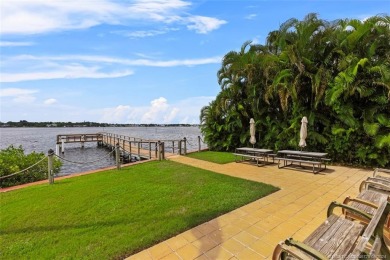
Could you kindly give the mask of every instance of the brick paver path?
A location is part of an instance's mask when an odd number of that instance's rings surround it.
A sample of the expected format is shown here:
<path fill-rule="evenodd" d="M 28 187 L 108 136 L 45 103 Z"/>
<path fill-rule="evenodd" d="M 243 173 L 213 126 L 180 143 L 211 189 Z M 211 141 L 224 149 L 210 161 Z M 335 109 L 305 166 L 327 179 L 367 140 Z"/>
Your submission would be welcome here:
<path fill-rule="evenodd" d="M 170 157 L 170 160 L 228 175 L 270 184 L 280 187 L 280 191 L 258 200 L 196 227 L 130 257 L 129 259 L 252 259 L 270 259 L 275 246 L 278 242 L 291 236 L 302 241 L 326 219 L 326 210 L 331 201 L 335 200 L 341 202 L 348 196 L 356 196 L 361 181 L 372 174 L 372 170 L 366 170 L 336 166 L 330 166 L 328 170 L 315 175 L 309 171 L 302 171 L 295 169 L 278 169 L 276 164 L 262 167 L 241 163 L 232 163 L 221 165 L 181 156 Z"/>

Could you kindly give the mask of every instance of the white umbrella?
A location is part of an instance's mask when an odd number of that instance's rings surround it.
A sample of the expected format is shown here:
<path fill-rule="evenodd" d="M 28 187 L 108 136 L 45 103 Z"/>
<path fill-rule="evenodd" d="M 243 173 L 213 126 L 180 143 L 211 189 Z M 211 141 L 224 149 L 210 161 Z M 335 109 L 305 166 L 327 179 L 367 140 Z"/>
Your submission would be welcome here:
<path fill-rule="evenodd" d="M 250 138 L 250 142 L 253 146 L 254 147 L 255 142 L 256 144 L 255 131 L 255 122 L 253 118 L 251 118 L 250 121 L 250 133 L 251 137 Z"/>
<path fill-rule="evenodd" d="M 307 138 L 307 125 L 308 121 L 306 117 L 304 116 L 301 121 L 300 138 L 299 145 L 301 148 L 306 147 L 306 143 L 305 139 Z"/>

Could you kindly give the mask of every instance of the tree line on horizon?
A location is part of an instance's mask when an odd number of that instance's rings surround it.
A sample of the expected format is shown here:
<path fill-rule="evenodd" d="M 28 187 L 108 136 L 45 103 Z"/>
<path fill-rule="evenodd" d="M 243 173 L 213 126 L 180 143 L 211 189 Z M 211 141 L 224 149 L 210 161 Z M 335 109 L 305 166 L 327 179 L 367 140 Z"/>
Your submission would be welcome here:
<path fill-rule="evenodd" d="M 5 123 L 0 121 L 0 127 L 130 127 L 134 126 L 139 127 L 156 127 L 160 126 L 171 127 L 176 127 L 197 126 L 192 124 L 151 124 L 132 124 L 110 123 L 102 123 L 85 121 L 83 122 L 54 122 L 50 121 L 46 122 L 29 122 L 26 120 L 21 120 L 18 122 L 9 121 Z"/>
<path fill-rule="evenodd" d="M 355 19 L 343 19 L 332 21 L 320 20 L 317 14 L 310 13 L 302 20 L 290 19 L 283 23 L 278 30 L 270 32 L 264 45 L 245 42 L 239 51 L 230 51 L 224 57 L 217 75 L 221 90 L 214 100 L 200 110 L 201 130 L 208 145 L 212 150 L 231 151 L 237 147 L 249 145 L 249 118 L 254 118 L 256 125 L 256 147 L 278 150 L 285 149 L 298 149 L 299 133 L 302 116 L 308 117 L 308 129 L 307 146 L 304 150 L 327 152 L 333 161 L 346 164 L 385 167 L 390 165 L 390 17 L 386 14 L 371 17 L 363 21 Z"/>

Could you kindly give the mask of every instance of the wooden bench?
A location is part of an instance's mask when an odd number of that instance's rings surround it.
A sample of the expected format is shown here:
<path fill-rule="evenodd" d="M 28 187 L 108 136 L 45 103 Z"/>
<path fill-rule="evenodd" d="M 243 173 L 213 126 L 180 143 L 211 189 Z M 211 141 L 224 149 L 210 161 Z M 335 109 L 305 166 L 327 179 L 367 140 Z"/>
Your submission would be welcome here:
<path fill-rule="evenodd" d="M 381 193 L 385 194 L 390 195 L 390 180 L 383 179 L 380 177 L 368 177 L 367 179 L 361 182 L 359 189 L 360 191 L 367 190 L 374 190 Z"/>
<path fill-rule="evenodd" d="M 390 201 L 389 197 L 390 193 L 390 177 L 386 176 L 379 175 L 379 172 L 390 173 L 390 170 L 376 168 L 373 174 L 374 177 L 369 177 L 361 183 L 359 189 L 360 193 L 356 199 L 352 199 L 348 197 L 344 200 L 344 204 L 349 204 L 354 207 L 359 209 L 369 214 L 372 214 L 373 209 L 377 208 L 378 202 L 382 197 L 386 198 Z M 390 216 L 388 216 L 386 227 L 390 229 Z M 342 212 L 347 215 L 351 215 L 351 218 L 358 218 L 352 214 L 348 212 Z"/>
<path fill-rule="evenodd" d="M 376 168 L 373 173 L 373 177 L 369 177 L 361 183 L 359 188 L 360 192 L 364 190 L 374 190 L 381 193 L 388 195 L 390 195 L 390 170 L 386 169 L 384 169 Z M 379 174 L 381 173 L 385 173 L 385 176 Z"/>
<path fill-rule="evenodd" d="M 292 157 L 276 157 L 273 159 L 278 160 L 278 167 L 279 169 L 293 165 L 294 161 L 295 163 L 299 163 L 299 166 L 302 166 L 302 164 L 307 164 L 312 165 L 313 169 L 313 173 L 317 173 L 321 171 L 326 169 L 326 164 L 321 161 L 305 160 L 300 159 L 296 159 Z M 283 161 L 283 166 L 280 166 L 280 161 Z M 321 167 L 321 165 L 324 165 L 324 168 Z M 315 165 L 316 167 L 317 165 L 317 171 L 316 169 Z M 289 163 L 290 161 L 290 165 Z"/>
<path fill-rule="evenodd" d="M 380 201 L 384 199 L 388 199 L 388 196 L 382 193 L 377 192 L 372 190 L 364 190 L 357 196 L 359 197 L 355 198 L 348 197 L 344 200 L 343 204 L 350 205 L 355 208 L 367 213 L 368 214 L 372 216 L 377 208 Z M 355 215 L 354 213 L 347 210 L 343 209 L 343 213 L 347 218 L 360 220 L 361 222 L 365 223 L 365 219 L 361 219 L 359 215 Z M 386 228 L 390 228 L 390 220 L 389 215 L 386 222 Z"/>
<path fill-rule="evenodd" d="M 380 173 L 385 173 L 385 175 L 389 175 L 385 177 L 390 178 L 390 169 L 378 168 L 376 168 L 373 173 L 373 177 L 379 176 Z"/>
<path fill-rule="evenodd" d="M 372 215 L 348 205 L 332 202 L 328 209 L 326 221 L 322 224 L 302 242 L 296 241 L 292 238 L 279 243 L 275 248 L 273 255 L 273 260 L 280 259 L 358 259 L 362 258 L 367 259 L 384 258 L 388 259 L 390 255 L 389 249 L 386 247 L 383 236 L 383 226 L 390 210 L 390 206 L 387 202 L 386 198 L 382 197 Z M 336 207 L 340 207 L 345 210 L 357 215 L 366 220 L 366 224 L 348 218 L 343 215 L 336 215 L 333 212 Z"/>

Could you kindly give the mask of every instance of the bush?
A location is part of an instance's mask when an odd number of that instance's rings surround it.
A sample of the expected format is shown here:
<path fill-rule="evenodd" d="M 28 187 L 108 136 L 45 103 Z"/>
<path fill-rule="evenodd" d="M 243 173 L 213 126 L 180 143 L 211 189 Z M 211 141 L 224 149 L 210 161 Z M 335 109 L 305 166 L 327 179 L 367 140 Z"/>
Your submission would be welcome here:
<path fill-rule="evenodd" d="M 41 162 L 31 168 L 27 170 L 17 174 L 4 179 L 0 179 L 0 186 L 1 188 L 13 186 L 21 184 L 33 182 L 45 179 L 47 179 L 48 167 L 48 161 L 43 159 L 47 156 L 43 153 L 39 153 L 33 152 L 29 154 L 24 154 L 24 150 L 21 145 L 17 148 L 12 145 L 11 144 L 8 148 L 0 150 L 0 177 L 5 176 L 24 170 L 38 162 L 41 161 Z M 58 173 L 62 164 L 58 159 L 54 158 L 53 163 L 53 170 L 54 174 Z"/>
<path fill-rule="evenodd" d="M 281 24 L 279 29 L 269 33 L 265 44 L 253 44 L 249 41 L 244 43 L 239 51 L 230 51 L 223 58 L 221 67 L 217 73 L 221 91 L 211 103 L 201 109 L 201 129 L 205 141 L 210 149 L 220 151 L 233 151 L 235 147 L 250 146 L 249 139 L 250 117 L 256 121 L 256 147 L 272 149 L 276 151 L 284 149 L 298 149 L 300 127 L 302 117 L 306 116 L 308 120 L 307 128 L 306 151 L 316 151 L 327 152 L 332 161 L 348 165 L 356 165 L 372 167 L 390 167 L 390 16 L 386 15 L 373 16 L 364 20 L 344 19 L 330 22 L 318 18 L 316 14 L 308 14 L 302 21 L 292 18 Z"/>

